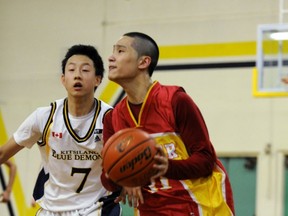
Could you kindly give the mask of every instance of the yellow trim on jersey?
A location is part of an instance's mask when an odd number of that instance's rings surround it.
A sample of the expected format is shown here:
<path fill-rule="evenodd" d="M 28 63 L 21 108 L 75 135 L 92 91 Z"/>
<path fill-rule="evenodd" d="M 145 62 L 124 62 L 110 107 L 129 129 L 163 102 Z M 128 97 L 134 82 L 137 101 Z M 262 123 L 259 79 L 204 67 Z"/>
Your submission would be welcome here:
<path fill-rule="evenodd" d="M 191 199 L 198 204 L 198 210 L 201 215 L 227 215 L 228 211 L 232 215 L 233 215 L 229 207 L 226 202 L 225 191 L 225 186 L 224 182 L 225 174 L 219 167 L 215 166 L 211 176 L 194 179 L 183 180 L 179 182 L 181 182 L 183 186 L 190 195 Z M 183 160 L 188 159 L 189 155 L 183 142 L 181 138 L 175 133 L 160 133 L 156 134 L 151 134 L 158 144 L 161 145 L 169 159 L 176 160 Z M 160 177 L 160 181 L 163 187 L 158 189 L 151 183 L 149 192 L 154 193 L 161 189 L 162 190 L 169 189 L 170 185 L 168 179 Z"/>
<path fill-rule="evenodd" d="M 44 146 L 47 142 L 46 138 L 48 129 L 50 126 L 50 125 L 53 121 L 53 116 L 55 112 L 56 108 L 57 107 L 56 102 L 52 102 L 54 103 L 51 103 L 51 110 L 47 121 L 43 131 L 41 140 L 36 142 L 38 143 L 37 144 L 40 146 Z"/>
<path fill-rule="evenodd" d="M 140 111 L 138 118 L 138 123 L 140 127 L 141 125 L 141 121 L 144 108 L 146 105 L 147 99 L 149 96 L 151 91 L 157 82 L 158 81 L 154 81 L 148 90 L 148 92 L 147 92 L 142 105 Z"/>
<path fill-rule="evenodd" d="M 225 191 L 225 186 L 223 183 L 223 177 L 225 177 L 225 173 L 221 170 L 215 167 L 213 171 L 211 176 L 204 178 L 204 177 L 196 179 L 190 180 L 185 180 L 181 181 L 183 185 L 189 193 L 195 202 L 201 205 L 198 208 L 200 215 L 227 215 L 228 211 L 230 214 L 228 215 L 233 215 L 229 207 L 226 202 Z"/>
<path fill-rule="evenodd" d="M 68 101 L 67 97 L 64 101 L 63 109 L 63 113 L 64 121 L 68 131 L 73 138 L 78 142 L 83 142 L 87 141 L 92 134 L 93 134 L 95 127 L 98 115 L 99 115 L 101 108 L 101 102 L 95 98 L 96 108 L 92 122 L 89 129 L 84 137 L 79 137 L 78 135 L 73 129 L 70 123 L 68 109 Z"/>
<path fill-rule="evenodd" d="M 126 97 L 126 105 L 128 109 L 130 115 L 133 121 L 137 128 L 139 125 L 132 112 L 129 105 L 128 99 Z"/>
<path fill-rule="evenodd" d="M 129 103 L 127 98 L 126 103 L 126 105 L 128 109 L 130 115 L 136 126 L 136 127 L 140 127 L 141 125 L 142 114 L 146 103 L 148 97 L 150 93 L 150 92 L 154 86 L 157 82 L 158 81 L 154 81 L 152 85 L 150 87 L 147 93 L 146 94 L 146 95 L 140 109 L 139 115 L 137 121 L 135 118 L 130 108 Z"/>
<path fill-rule="evenodd" d="M 188 158 L 189 156 L 188 151 L 187 153 L 186 147 L 180 137 L 174 133 L 161 133 L 156 135 L 153 135 L 153 136 L 156 141 L 156 143 L 161 144 L 164 148 L 164 150 L 169 158 L 175 160 L 184 160 Z M 169 145 L 173 145 L 178 147 L 177 148 L 175 152 L 174 151 L 175 155 L 169 155 L 169 150 L 168 152 Z"/>

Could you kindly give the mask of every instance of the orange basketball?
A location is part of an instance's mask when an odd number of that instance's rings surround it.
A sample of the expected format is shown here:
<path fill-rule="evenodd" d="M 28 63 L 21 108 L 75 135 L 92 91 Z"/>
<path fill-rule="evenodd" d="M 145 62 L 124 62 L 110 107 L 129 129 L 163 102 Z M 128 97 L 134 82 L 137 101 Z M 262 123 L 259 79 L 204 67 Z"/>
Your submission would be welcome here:
<path fill-rule="evenodd" d="M 103 160 L 103 168 L 105 172 L 109 175 L 109 178 L 117 184 L 123 186 L 133 187 L 137 186 L 141 186 L 149 184 L 151 176 L 155 174 L 155 171 L 152 167 L 154 163 L 154 157 L 157 153 L 157 149 L 155 147 L 156 142 L 148 133 L 140 129 L 134 128 L 128 128 L 119 131 L 109 138 L 110 139 L 106 142 L 102 152 Z"/>

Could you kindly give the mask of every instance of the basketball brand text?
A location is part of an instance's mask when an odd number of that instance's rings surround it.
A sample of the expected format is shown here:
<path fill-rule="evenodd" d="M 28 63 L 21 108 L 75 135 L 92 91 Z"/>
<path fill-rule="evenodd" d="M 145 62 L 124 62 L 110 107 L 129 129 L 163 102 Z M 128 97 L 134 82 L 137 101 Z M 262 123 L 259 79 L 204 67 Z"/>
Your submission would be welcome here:
<path fill-rule="evenodd" d="M 134 170 L 135 165 L 138 164 L 142 164 L 143 160 L 149 160 L 147 159 L 151 158 L 151 150 L 149 146 L 147 147 L 141 152 L 130 161 L 129 161 L 120 168 L 120 172 L 122 173 L 126 171 L 128 169 Z"/>

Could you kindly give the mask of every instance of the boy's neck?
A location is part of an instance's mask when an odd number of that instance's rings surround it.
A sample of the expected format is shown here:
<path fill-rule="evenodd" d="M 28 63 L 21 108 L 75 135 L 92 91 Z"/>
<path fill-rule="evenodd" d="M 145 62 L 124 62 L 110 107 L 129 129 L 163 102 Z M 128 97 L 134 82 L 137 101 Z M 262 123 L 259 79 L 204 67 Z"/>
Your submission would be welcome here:
<path fill-rule="evenodd" d="M 150 88 L 153 83 L 151 79 L 148 75 L 144 76 L 139 76 L 135 79 L 126 85 L 125 84 L 122 86 L 127 95 L 128 101 L 133 104 L 138 104 L 143 103 L 144 99 L 145 99 L 146 95 Z"/>
<path fill-rule="evenodd" d="M 81 98 L 80 100 L 78 99 L 72 98 L 68 98 L 68 112 L 73 116 L 77 117 L 86 115 L 92 111 L 95 105 L 95 101 L 93 96 L 93 99 Z"/>

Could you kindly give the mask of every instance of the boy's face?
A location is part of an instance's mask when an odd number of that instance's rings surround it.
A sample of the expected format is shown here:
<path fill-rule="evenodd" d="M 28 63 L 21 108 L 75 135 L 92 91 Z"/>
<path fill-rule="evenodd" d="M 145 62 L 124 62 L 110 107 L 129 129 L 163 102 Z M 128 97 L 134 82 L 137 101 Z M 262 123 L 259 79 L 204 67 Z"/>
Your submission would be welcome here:
<path fill-rule="evenodd" d="M 112 55 L 108 58 L 109 62 L 109 71 L 108 78 L 113 81 L 117 82 L 126 81 L 135 77 L 139 71 L 138 69 L 139 61 L 138 55 L 135 49 L 131 46 L 133 41 L 134 41 L 134 38 L 123 36 L 117 42 L 113 47 L 113 51 Z"/>
<path fill-rule="evenodd" d="M 100 84 L 101 83 L 101 79 L 100 77 L 95 75 L 95 68 L 92 60 L 88 57 L 84 55 L 72 55 L 68 60 L 65 67 L 65 73 L 63 74 L 62 75 L 61 79 L 62 83 L 65 87 L 68 93 L 68 95 L 75 96 L 84 96 L 88 94 L 93 94 L 94 96 L 94 88 Z"/>

